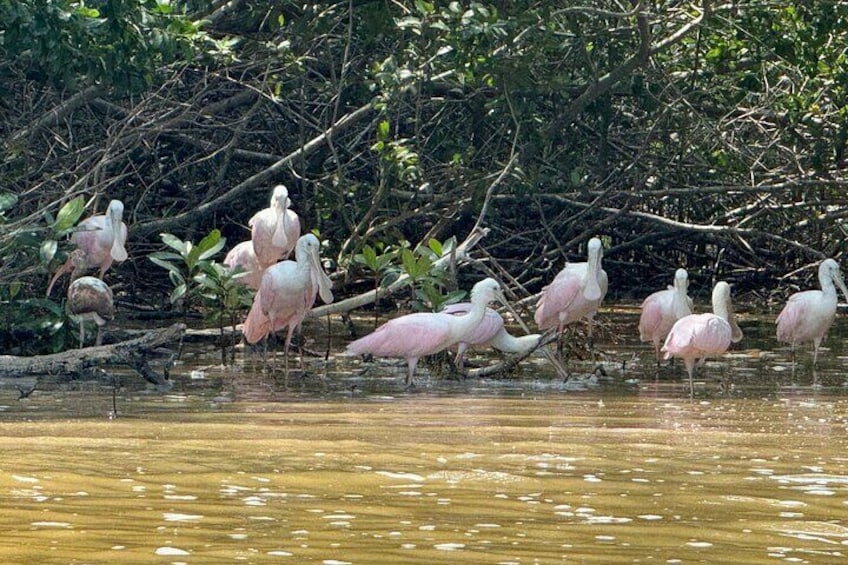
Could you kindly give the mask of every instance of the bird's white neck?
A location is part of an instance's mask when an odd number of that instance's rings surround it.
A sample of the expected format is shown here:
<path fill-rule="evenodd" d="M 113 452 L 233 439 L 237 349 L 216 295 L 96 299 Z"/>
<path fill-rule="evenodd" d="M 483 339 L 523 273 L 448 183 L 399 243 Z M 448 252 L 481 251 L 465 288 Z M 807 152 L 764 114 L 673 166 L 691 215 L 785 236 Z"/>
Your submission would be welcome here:
<path fill-rule="evenodd" d="M 837 293 L 835 285 L 832 277 L 829 271 L 823 265 L 819 270 L 819 280 L 821 288 L 824 294 L 830 296 L 836 297 Z"/>
<path fill-rule="evenodd" d="M 480 323 L 484 317 L 487 304 L 487 300 L 485 296 L 477 295 L 472 293 L 471 300 L 471 307 L 465 315 L 459 316 L 447 315 L 452 320 L 451 331 L 453 337 L 458 340 L 463 336 L 468 334 L 474 330 Z"/>
<path fill-rule="evenodd" d="M 691 313 L 688 300 L 686 284 L 679 281 L 675 281 L 673 297 L 672 298 L 672 309 L 676 316 L 682 317 Z"/>

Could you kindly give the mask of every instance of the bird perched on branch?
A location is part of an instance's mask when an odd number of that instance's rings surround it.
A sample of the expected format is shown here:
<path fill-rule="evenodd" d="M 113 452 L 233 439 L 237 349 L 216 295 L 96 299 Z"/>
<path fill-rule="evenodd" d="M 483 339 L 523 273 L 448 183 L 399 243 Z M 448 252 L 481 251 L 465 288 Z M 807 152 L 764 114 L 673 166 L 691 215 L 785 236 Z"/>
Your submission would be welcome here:
<path fill-rule="evenodd" d="M 795 344 L 812 342 L 814 350 L 813 364 L 816 366 L 819 348 L 834 320 L 838 303 L 837 285 L 848 301 L 848 292 L 837 262 L 832 259 L 826 259 L 820 264 L 818 274 L 821 290 L 811 290 L 799 292 L 792 295 L 776 320 L 778 341 L 791 343 L 794 358 Z"/>
<path fill-rule="evenodd" d="M 83 220 L 78 226 L 78 230 L 71 235 L 71 241 L 82 254 L 77 260 L 81 266 L 75 267 L 70 256 L 66 262 L 54 275 L 48 286 L 47 296 L 49 296 L 56 281 L 62 274 L 70 272 L 75 269 L 81 269 L 80 274 L 98 267 L 101 280 L 114 261 L 121 262 L 125 261 L 128 256 L 125 248 L 127 237 L 127 226 L 122 220 L 124 208 L 123 203 L 118 199 L 110 201 L 106 214 L 96 215 Z"/>

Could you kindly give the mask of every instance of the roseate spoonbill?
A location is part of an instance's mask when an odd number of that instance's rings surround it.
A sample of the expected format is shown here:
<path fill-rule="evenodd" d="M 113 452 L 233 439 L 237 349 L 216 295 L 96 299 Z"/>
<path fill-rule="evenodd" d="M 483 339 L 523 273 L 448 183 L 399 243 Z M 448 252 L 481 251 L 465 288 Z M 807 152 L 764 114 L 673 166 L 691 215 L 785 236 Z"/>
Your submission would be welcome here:
<path fill-rule="evenodd" d="M 127 238 L 127 226 L 122 220 L 124 208 L 123 203 L 116 199 L 110 201 L 106 214 L 93 216 L 84 220 L 78 225 L 79 231 L 75 231 L 70 238 L 82 253 L 83 262 L 81 267 L 84 272 L 99 267 L 99 278 L 103 278 L 104 273 L 108 270 L 114 261 L 121 262 L 125 261 L 128 255 L 125 246 Z M 65 264 L 55 273 L 48 286 L 47 295 L 49 296 L 56 281 L 62 274 L 72 271 L 75 267 L 70 256 Z"/>
<path fill-rule="evenodd" d="M 585 317 L 588 323 L 588 334 L 591 339 L 593 318 L 608 289 L 608 276 L 601 266 L 603 252 L 601 240 L 593 237 L 588 244 L 588 262 L 567 264 L 549 285 L 544 288 L 537 304 L 534 318 L 540 330 L 556 327 L 558 334 L 561 338 L 564 326 Z"/>
<path fill-rule="evenodd" d="M 300 224 L 298 215 L 293 211 L 289 209 L 290 201 L 287 189 L 284 185 L 277 185 L 273 190 L 269 207 L 259 211 L 250 219 L 249 224 L 252 228 L 251 237 L 256 257 L 263 268 L 271 265 L 287 257 L 295 247 L 297 239 L 300 235 Z"/>
<path fill-rule="evenodd" d="M 483 321 L 487 304 L 495 299 L 504 300 L 498 282 L 491 278 L 487 278 L 474 285 L 471 294 L 471 308 L 466 315 L 458 316 L 444 312 L 434 313 L 412 313 L 390 320 L 379 327 L 373 332 L 349 344 L 345 354 L 354 355 L 372 354 L 376 356 L 405 358 L 408 366 L 406 385 L 411 387 L 419 358 L 439 352 L 457 343 L 472 332 Z"/>
<path fill-rule="evenodd" d="M 639 323 L 640 341 L 645 342 L 652 342 L 654 346 L 658 364 L 661 358 L 660 348 L 672 327 L 677 320 L 693 313 L 693 302 L 687 295 L 688 283 L 688 272 L 680 267 L 675 273 L 674 283 L 665 290 L 654 292 L 645 299 L 641 306 L 641 314 Z"/>
<path fill-rule="evenodd" d="M 260 267 L 258 260 L 255 254 L 252 241 L 245 241 L 238 244 L 229 251 L 224 260 L 224 264 L 232 270 L 234 270 L 239 266 L 244 274 L 238 280 L 249 288 L 258 289 L 260 285 L 264 269 Z"/>
<path fill-rule="evenodd" d="M 742 339 L 743 334 L 736 322 L 731 300 L 730 284 L 720 280 L 715 286 L 712 293 L 712 301 L 713 313 L 691 314 L 677 320 L 672 327 L 662 348 L 665 359 L 676 357 L 684 360 L 690 383 L 690 395 L 694 396 L 693 374 L 696 360 L 702 363 L 707 357 L 721 355 L 726 351 L 732 342 L 736 343 Z"/>
<path fill-rule="evenodd" d="M 84 343 L 84 322 L 88 320 L 94 321 L 98 328 L 95 345 L 102 345 L 102 327 L 114 318 L 115 309 L 112 290 L 101 279 L 91 276 L 79 276 L 87 267 L 86 259 L 81 249 L 72 251 L 70 259 L 73 265 L 72 280 L 67 293 L 67 311 L 78 320 L 80 329 L 80 349 Z"/>
<path fill-rule="evenodd" d="M 244 324 L 243 331 L 246 341 L 252 344 L 287 326 L 287 334 L 285 342 L 285 373 L 287 378 L 288 370 L 288 351 L 293 334 L 312 307 L 318 294 L 325 303 L 331 303 L 333 299 L 330 280 L 324 272 L 320 260 L 320 242 L 314 234 L 305 234 L 297 240 L 295 251 L 295 261 L 287 260 L 268 267 L 263 274 L 259 288 Z"/>
<path fill-rule="evenodd" d="M 826 259 L 820 264 L 818 277 L 822 290 L 812 290 L 794 293 L 776 319 L 778 341 L 792 344 L 793 360 L 796 343 L 812 342 L 814 349 L 814 367 L 817 362 L 818 350 L 827 332 L 833 323 L 836 311 L 838 298 L 835 286 L 837 284 L 848 301 L 848 292 L 837 262 L 832 259 Z"/>
<path fill-rule="evenodd" d="M 517 337 L 513 336 L 506 331 L 503 319 L 499 313 L 492 309 L 487 307 L 483 317 L 479 324 L 457 344 L 457 365 L 461 370 L 463 366 L 465 353 L 469 347 L 480 346 L 490 346 L 505 353 L 522 354 L 538 346 L 541 338 L 541 334 L 533 334 Z M 457 316 L 466 315 L 474 306 L 468 302 L 447 305 L 441 312 Z"/>

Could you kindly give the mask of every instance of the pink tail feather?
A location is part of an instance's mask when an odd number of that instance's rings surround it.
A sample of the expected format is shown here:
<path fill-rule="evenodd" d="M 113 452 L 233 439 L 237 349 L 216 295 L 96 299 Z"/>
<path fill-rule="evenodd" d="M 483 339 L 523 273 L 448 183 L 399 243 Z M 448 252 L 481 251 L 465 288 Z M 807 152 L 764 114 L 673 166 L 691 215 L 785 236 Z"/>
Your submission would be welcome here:
<path fill-rule="evenodd" d="M 260 296 L 257 292 L 252 306 L 245 320 L 243 327 L 243 333 L 246 341 L 251 344 L 256 343 L 268 335 L 271 330 L 271 320 L 262 311 L 260 303 Z"/>

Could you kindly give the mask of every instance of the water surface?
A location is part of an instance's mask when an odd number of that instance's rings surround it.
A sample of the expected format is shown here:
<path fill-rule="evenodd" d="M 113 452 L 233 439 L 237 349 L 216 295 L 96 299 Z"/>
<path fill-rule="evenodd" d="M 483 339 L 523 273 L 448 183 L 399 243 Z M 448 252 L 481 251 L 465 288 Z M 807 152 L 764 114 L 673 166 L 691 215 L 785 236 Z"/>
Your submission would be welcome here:
<path fill-rule="evenodd" d="M 836 563 L 848 554 L 848 404 L 840 339 L 833 339 L 815 376 L 803 359 L 793 372 L 788 351 L 759 348 L 757 332 L 768 330 L 750 322 L 746 347 L 704 367 L 692 400 L 680 366 L 657 368 L 649 350 L 627 338 L 598 345 L 607 377 L 576 390 L 545 372 L 542 359 L 526 363 L 517 381 L 443 382 L 423 371 L 417 391 L 403 391 L 400 374 L 381 364 L 362 375 L 357 360 L 311 360 L 308 379 L 292 379 L 287 390 L 274 376 L 255 369 L 254 359 L 227 369 L 213 364 L 214 352 L 195 351 L 175 370 L 176 388 L 167 394 L 141 390 L 132 376 L 124 373 L 117 401 L 119 418 L 109 419 L 113 399 L 106 386 L 91 384 L 46 388 L 19 402 L 11 389 L 0 392 L 0 529 L 0 562 L 7 563 L 492 563 Z M 589 375 L 595 363 L 574 361 L 574 372 Z"/>

